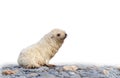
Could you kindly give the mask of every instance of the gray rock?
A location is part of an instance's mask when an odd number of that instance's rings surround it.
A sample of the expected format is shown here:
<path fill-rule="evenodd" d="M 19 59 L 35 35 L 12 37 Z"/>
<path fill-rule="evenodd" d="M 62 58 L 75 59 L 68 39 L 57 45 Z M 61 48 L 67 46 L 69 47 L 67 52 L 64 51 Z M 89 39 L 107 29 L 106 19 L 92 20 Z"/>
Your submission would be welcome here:
<path fill-rule="evenodd" d="M 68 73 L 63 71 L 64 72 L 60 72 L 59 74 L 65 77 L 65 78 L 70 76 Z"/>
<path fill-rule="evenodd" d="M 48 71 L 50 69 L 47 67 L 43 66 L 38 69 L 42 72 L 44 71 Z"/>
<path fill-rule="evenodd" d="M 28 78 L 24 76 L 19 76 L 21 77 L 12 77 L 15 78 Z"/>
<path fill-rule="evenodd" d="M 77 74 L 74 75 L 69 77 L 72 78 L 81 78 L 81 76 Z"/>
<path fill-rule="evenodd" d="M 41 78 L 56 78 L 56 76 L 51 74 L 45 73 L 41 75 Z"/>

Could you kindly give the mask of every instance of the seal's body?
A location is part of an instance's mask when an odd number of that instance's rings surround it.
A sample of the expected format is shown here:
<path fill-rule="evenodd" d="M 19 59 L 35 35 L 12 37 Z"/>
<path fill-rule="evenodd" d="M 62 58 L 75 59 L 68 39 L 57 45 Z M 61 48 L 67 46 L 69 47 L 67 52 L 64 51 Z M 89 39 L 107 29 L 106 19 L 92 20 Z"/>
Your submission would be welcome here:
<path fill-rule="evenodd" d="M 25 49 L 23 49 L 19 56 L 18 60 L 18 64 L 21 66 L 25 67 L 26 68 L 34 68 L 39 67 L 44 65 L 48 65 L 49 64 L 49 60 L 54 56 L 63 43 L 65 38 L 66 38 L 67 34 L 66 35 L 65 31 L 59 29 L 55 29 L 53 30 L 47 34 L 38 42 L 30 46 Z"/>

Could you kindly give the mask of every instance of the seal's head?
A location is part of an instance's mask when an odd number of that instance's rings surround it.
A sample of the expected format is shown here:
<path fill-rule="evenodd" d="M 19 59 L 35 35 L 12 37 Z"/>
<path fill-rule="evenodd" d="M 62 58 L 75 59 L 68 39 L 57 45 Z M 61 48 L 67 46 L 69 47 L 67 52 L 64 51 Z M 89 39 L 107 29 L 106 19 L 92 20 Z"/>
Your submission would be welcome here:
<path fill-rule="evenodd" d="M 51 33 L 51 38 L 52 38 L 58 41 L 64 41 L 64 40 L 67 36 L 66 32 L 60 29 L 54 29 L 51 31 L 52 35 Z"/>

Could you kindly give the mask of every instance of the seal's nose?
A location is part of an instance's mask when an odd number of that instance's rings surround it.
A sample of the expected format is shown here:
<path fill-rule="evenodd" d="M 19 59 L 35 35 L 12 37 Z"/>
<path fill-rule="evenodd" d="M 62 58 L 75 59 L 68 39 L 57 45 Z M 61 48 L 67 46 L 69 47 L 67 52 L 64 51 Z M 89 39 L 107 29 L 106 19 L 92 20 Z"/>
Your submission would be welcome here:
<path fill-rule="evenodd" d="M 65 32 L 65 37 L 66 39 L 67 35 Z"/>

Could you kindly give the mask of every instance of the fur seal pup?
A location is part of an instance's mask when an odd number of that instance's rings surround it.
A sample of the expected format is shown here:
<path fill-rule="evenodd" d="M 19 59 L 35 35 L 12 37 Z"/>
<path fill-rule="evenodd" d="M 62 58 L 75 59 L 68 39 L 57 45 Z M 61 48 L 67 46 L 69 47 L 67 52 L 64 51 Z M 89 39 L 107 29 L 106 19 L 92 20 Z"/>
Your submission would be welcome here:
<path fill-rule="evenodd" d="M 17 60 L 19 65 L 25 68 L 37 68 L 44 65 L 50 66 L 49 61 L 56 53 L 59 49 L 63 43 L 65 39 L 67 36 L 66 32 L 60 29 L 54 29 L 51 31 L 42 38 L 41 39 L 41 40 L 34 44 L 22 50 L 18 58 L 18 60 Z"/>

